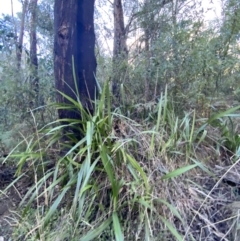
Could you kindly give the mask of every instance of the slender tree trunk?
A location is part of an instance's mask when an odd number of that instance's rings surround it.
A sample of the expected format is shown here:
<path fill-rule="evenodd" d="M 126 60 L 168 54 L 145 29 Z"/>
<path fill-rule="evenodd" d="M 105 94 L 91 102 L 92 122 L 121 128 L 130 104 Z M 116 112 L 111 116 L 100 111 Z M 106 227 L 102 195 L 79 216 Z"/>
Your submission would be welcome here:
<path fill-rule="evenodd" d="M 19 39 L 17 45 L 17 66 L 18 70 L 20 69 L 21 65 L 22 49 L 23 44 L 23 40 L 25 25 L 25 18 L 28 6 L 28 0 L 25 0 L 22 5 L 22 10 L 21 23 L 20 28 Z"/>
<path fill-rule="evenodd" d="M 179 77 L 179 66 L 180 62 L 179 55 L 178 51 L 179 52 L 177 44 L 177 39 L 176 41 L 177 35 L 177 23 L 178 5 L 178 0 L 177 0 L 172 3 L 172 17 L 173 31 L 173 35 L 172 48 L 174 59 L 174 69 L 175 89 L 174 91 L 176 96 L 179 90 L 181 93 L 181 87 L 182 89 L 181 83 Z"/>
<path fill-rule="evenodd" d="M 17 67 L 17 71 L 19 71 L 21 66 L 22 47 L 23 43 L 24 30 L 25 24 L 25 18 L 27 10 L 28 4 L 28 0 L 25 0 L 22 4 L 22 10 L 21 23 L 20 27 L 19 38 L 15 40 L 16 53 Z M 12 16 L 14 22 L 15 30 L 15 35 L 18 36 L 17 26 L 15 21 L 14 18 L 13 0 L 11 0 L 11 4 Z"/>
<path fill-rule="evenodd" d="M 31 73 L 30 78 L 30 82 L 31 86 L 35 93 L 35 102 L 37 106 L 38 104 L 39 87 L 38 68 L 37 47 L 37 34 L 36 30 L 37 24 L 37 4 L 38 0 L 31 0 L 30 3 L 31 20 L 30 21 L 30 71 Z"/>
<path fill-rule="evenodd" d="M 112 91 L 115 97 L 119 98 L 120 96 L 120 84 L 121 84 L 126 73 L 127 68 L 126 67 L 127 63 L 124 63 L 127 61 L 128 53 L 126 41 L 126 34 L 124 22 L 124 17 L 123 13 L 122 0 L 114 0 L 113 6 L 114 10 L 114 36 L 113 57 L 113 70 L 112 87 Z"/>
<path fill-rule="evenodd" d="M 94 50 L 95 46 L 94 19 L 93 21 L 94 11 L 94 0 L 55 0 L 54 19 L 54 29 L 55 33 L 54 44 L 54 68 L 56 89 L 61 92 L 76 100 L 78 94 L 83 107 L 93 113 L 93 105 L 92 100 L 95 99 L 97 92 L 97 86 L 95 78 L 96 68 L 96 59 Z M 73 110 L 59 110 L 59 118 L 62 119 L 67 118 L 80 119 L 81 118 L 80 113 Z M 68 103 L 70 102 L 59 93 L 57 93 L 57 102 L 62 103 Z M 75 68 L 75 73 L 76 79 L 74 79 L 73 71 Z"/>
<path fill-rule="evenodd" d="M 150 50 L 150 26 L 146 23 L 152 21 L 152 20 L 153 19 L 148 17 L 153 14 L 149 11 L 149 0 L 145 0 L 144 5 L 145 10 L 146 8 L 145 19 L 144 37 L 145 47 L 146 60 L 145 71 L 145 76 L 144 85 L 145 89 L 144 90 L 145 102 L 147 102 L 149 97 L 149 93 L 150 71 L 150 59 L 151 55 Z"/>

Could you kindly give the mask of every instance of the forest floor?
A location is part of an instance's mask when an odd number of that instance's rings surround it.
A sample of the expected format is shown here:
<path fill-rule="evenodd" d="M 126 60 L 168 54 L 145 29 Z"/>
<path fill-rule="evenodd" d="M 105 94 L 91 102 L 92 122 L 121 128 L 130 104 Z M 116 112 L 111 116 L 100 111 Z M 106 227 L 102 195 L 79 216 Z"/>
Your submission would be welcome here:
<path fill-rule="evenodd" d="M 28 178 L 24 177 L 19 179 L 15 177 L 15 172 L 17 169 L 16 167 L 5 165 L 0 165 L 0 237 L 2 237 L 4 241 L 12 240 L 12 230 L 17 224 L 19 217 L 16 211 L 19 210 L 18 207 L 20 203 L 27 191 L 32 182 L 30 182 Z"/>
<path fill-rule="evenodd" d="M 228 152 L 222 149 L 218 158 L 214 162 L 208 162 L 208 168 L 214 175 L 211 176 L 204 172 L 200 173 L 190 172 L 184 175 L 184 179 L 188 180 L 189 185 L 185 184 L 185 188 L 181 189 L 182 197 L 189 197 L 187 199 L 179 197 L 178 205 L 177 209 L 191 208 L 184 218 L 189 224 L 189 233 L 197 240 L 205 241 L 209 240 L 218 241 L 223 240 L 228 241 L 233 240 L 237 241 L 240 234 L 237 226 L 238 222 L 240 207 L 240 161 L 233 163 L 232 162 Z M 15 168 L 7 166 L 1 166 L 1 173 L 11 173 L 6 176 L 0 174 L 0 191 L 2 194 L 0 198 L 0 241 L 8 241 L 12 240 L 12 232 L 17 226 L 20 218 L 17 213 L 19 204 L 28 190 L 33 183 L 26 176 L 20 179 L 3 191 L 9 185 L 9 181 L 13 178 L 12 173 Z M 217 156 L 213 148 L 204 146 L 204 150 L 203 158 Z M 181 231 L 181 224 L 178 229 Z M 29 240 L 22 237 L 22 240 Z M 169 186 L 170 190 L 173 187 Z M 176 227 L 179 225 L 175 223 Z"/>
<path fill-rule="evenodd" d="M 153 163 L 151 181 L 156 186 L 157 192 L 162 192 L 161 196 L 174 206 L 181 215 L 186 227 L 173 216 L 168 221 L 173 224 L 180 234 L 184 237 L 183 241 L 188 241 L 192 240 L 199 241 L 239 241 L 240 233 L 239 229 L 240 207 L 240 159 L 236 159 L 226 148 L 222 147 L 217 149 L 211 138 L 211 133 L 216 134 L 216 129 L 209 130 L 210 136 L 204 143 L 195 146 L 194 154 L 197 161 L 203 164 L 203 168 L 195 168 L 170 181 L 164 183 L 160 177 L 161 168 L 167 166 L 166 170 L 177 169 L 179 164 L 179 159 L 173 160 L 171 164 L 165 162 L 163 163 L 161 158 L 157 158 L 158 163 Z M 16 166 L 0 165 L 0 241 L 21 240 L 31 240 L 26 236 L 26 231 L 21 223 L 23 221 L 21 215 L 24 204 L 19 209 L 19 205 L 28 191 L 34 184 L 34 178 L 29 168 L 25 168 L 21 178 L 15 176 Z M 153 241 L 175 241 L 173 237 L 165 239 L 157 235 L 158 231 L 159 220 L 156 220 L 156 227 L 153 227 Z M 31 219 L 25 224 L 30 226 L 27 230 L 34 232 L 35 226 L 31 226 Z M 184 161 L 180 160 L 180 166 L 184 165 Z M 37 214 L 33 214 L 33 219 L 36 218 Z M 160 170 L 156 175 L 156 169 Z M 21 232 L 25 233 L 22 237 Z M 165 165 L 172 165 L 171 167 Z"/>

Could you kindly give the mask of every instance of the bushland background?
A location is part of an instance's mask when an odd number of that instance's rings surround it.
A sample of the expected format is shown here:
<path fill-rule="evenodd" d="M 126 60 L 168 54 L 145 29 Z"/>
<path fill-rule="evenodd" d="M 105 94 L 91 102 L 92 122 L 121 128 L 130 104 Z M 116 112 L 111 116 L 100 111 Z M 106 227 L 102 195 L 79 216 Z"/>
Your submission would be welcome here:
<path fill-rule="evenodd" d="M 54 14 L 54 0 L 25 0 L 19 2 L 21 8 L 16 12 L 16 5 L 12 4 L 10 14 L 3 14 L 0 18 L 0 154 L 1 161 L 0 178 L 1 189 L 0 208 L 0 235 L 6 240 L 202 240 L 238 240 L 239 219 L 239 158 L 240 154 L 239 117 L 240 86 L 239 71 L 240 3 L 236 0 L 224 0 L 213 3 L 197 0 L 147 0 L 141 1 L 119 0 L 99 0 L 95 2 L 95 22 L 97 70 L 96 79 L 101 88 L 100 100 L 96 101 L 95 112 L 91 114 L 85 112 L 80 102 L 71 99 L 72 107 L 82 113 L 83 132 L 86 136 L 81 140 L 71 137 L 74 143 L 67 153 L 61 154 L 61 129 L 64 128 L 58 120 L 57 109 L 62 108 L 55 104 L 55 91 L 53 62 Z M 69 119 L 68 125 L 73 127 L 78 121 Z"/>

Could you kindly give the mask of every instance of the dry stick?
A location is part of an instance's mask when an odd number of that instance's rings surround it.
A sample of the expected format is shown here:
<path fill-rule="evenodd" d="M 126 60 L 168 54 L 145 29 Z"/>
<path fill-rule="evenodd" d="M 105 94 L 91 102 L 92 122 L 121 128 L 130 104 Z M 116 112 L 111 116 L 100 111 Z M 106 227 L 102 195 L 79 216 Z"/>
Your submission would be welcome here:
<path fill-rule="evenodd" d="M 204 204 L 210 196 L 213 191 L 223 179 L 226 174 L 230 171 L 231 171 L 233 167 L 235 167 L 240 161 L 240 157 L 228 170 L 219 180 L 210 191 L 206 197 L 197 211 L 188 227 L 186 232 L 183 238 L 183 241 L 185 240 L 189 231 L 191 226 L 192 226 L 193 223 L 196 218 L 196 217 L 200 212 L 200 211 L 202 208 Z"/>

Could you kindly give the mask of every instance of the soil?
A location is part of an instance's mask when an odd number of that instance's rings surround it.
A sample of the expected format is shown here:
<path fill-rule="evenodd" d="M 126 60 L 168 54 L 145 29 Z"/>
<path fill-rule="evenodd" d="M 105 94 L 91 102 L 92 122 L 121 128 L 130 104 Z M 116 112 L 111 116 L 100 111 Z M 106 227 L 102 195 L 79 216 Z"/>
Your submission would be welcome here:
<path fill-rule="evenodd" d="M 14 221 L 12 220 L 17 220 L 18 218 L 15 212 L 18 208 L 19 204 L 26 193 L 29 187 L 32 183 L 26 174 L 23 173 L 22 177 L 20 178 L 15 177 L 15 173 L 17 169 L 16 167 L 4 165 L 0 165 L 0 241 L 8 241 L 12 240 L 11 237 L 13 229 Z"/>

